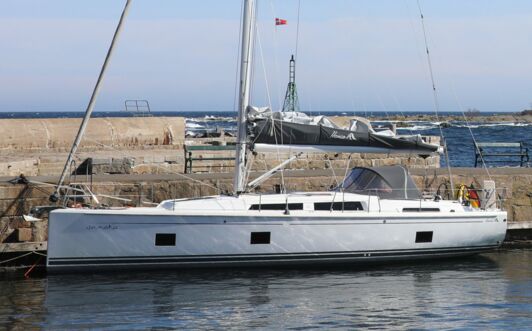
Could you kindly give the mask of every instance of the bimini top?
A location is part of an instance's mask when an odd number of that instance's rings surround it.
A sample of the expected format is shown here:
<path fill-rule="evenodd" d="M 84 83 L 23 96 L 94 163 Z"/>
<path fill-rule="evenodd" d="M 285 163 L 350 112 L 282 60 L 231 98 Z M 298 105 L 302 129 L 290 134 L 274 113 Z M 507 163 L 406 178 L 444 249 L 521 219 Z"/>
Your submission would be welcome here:
<path fill-rule="evenodd" d="M 418 189 L 409 174 L 406 168 L 399 166 L 386 166 L 382 167 L 373 167 L 369 168 L 361 167 L 357 167 L 353 168 L 340 187 L 346 191 L 352 193 L 376 195 L 382 198 L 391 199 L 418 199 L 421 195 Z"/>

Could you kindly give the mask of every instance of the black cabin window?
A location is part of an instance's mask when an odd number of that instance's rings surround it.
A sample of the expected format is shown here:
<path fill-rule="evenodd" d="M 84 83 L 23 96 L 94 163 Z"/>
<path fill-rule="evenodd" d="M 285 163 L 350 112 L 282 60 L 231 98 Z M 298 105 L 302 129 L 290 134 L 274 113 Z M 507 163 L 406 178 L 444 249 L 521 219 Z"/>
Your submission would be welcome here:
<path fill-rule="evenodd" d="M 344 202 L 336 202 L 332 203 L 332 210 L 337 210 L 335 211 L 342 210 L 350 211 L 357 210 L 363 210 L 363 208 L 361 203 L 357 201 L 346 201 Z M 314 210 L 331 210 L 331 202 L 320 202 L 318 203 L 314 203 Z"/>
<path fill-rule="evenodd" d="M 254 204 L 248 209 L 251 210 L 286 210 L 287 204 L 283 203 L 278 203 L 280 204 Z M 288 210 L 303 210 L 303 203 L 288 203 Z"/>
<path fill-rule="evenodd" d="M 158 246 L 175 246 L 176 242 L 176 234 L 170 233 L 157 233 L 155 237 L 155 245 Z"/>
<path fill-rule="evenodd" d="M 420 232 L 416 232 L 416 238 L 415 242 L 418 243 L 431 243 L 433 238 L 433 231 L 424 231 Z"/>
<path fill-rule="evenodd" d="M 270 244 L 271 233 L 269 232 L 253 232 L 251 233 L 250 244 Z"/>

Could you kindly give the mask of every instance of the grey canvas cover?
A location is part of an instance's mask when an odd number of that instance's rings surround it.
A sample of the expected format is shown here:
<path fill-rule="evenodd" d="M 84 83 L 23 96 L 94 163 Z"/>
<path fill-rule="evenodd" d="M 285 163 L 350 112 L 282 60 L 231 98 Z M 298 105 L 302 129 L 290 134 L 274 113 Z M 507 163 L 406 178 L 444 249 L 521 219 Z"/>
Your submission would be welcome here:
<path fill-rule="evenodd" d="M 438 151 L 438 146 L 426 143 L 419 139 L 403 139 L 399 137 L 392 137 L 380 135 L 371 131 L 359 132 L 319 125 L 315 125 L 303 124 L 269 119 L 256 119 L 250 122 L 250 138 L 253 143 L 259 143 L 277 145 L 317 145 L 340 146 L 362 146 L 373 147 L 397 150 L 419 150 L 421 155 L 428 155 Z"/>
<path fill-rule="evenodd" d="M 382 198 L 393 199 L 418 199 L 421 195 L 418 189 L 409 174 L 406 168 L 399 166 L 386 166 L 382 167 L 373 167 L 369 168 L 361 167 L 357 167 L 353 168 L 340 187 L 347 192 L 363 194 L 377 195 Z"/>

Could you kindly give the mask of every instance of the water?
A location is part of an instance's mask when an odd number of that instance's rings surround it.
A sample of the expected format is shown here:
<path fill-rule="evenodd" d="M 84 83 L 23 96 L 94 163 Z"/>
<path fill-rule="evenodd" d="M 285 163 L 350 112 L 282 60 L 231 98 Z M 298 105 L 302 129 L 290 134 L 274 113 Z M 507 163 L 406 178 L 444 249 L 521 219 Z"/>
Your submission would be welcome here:
<path fill-rule="evenodd" d="M 117 330 L 148 329 L 335 329 L 439 329 L 526 330 L 532 325 L 532 250 L 508 250 L 472 257 L 438 262 L 374 267 L 362 269 L 302 270 L 274 270 L 176 271 L 86 275 L 53 275 L 39 279 L 0 279 L 0 329 L 94 329 Z"/>
<path fill-rule="evenodd" d="M 450 122 L 450 127 L 445 127 L 440 130 L 438 122 L 420 121 L 408 121 L 401 123 L 407 127 L 398 127 L 398 133 L 403 135 L 418 134 L 429 136 L 438 136 L 442 134 L 447 144 L 449 153 L 449 161 L 452 167 L 473 167 L 475 163 L 475 152 L 474 141 L 481 142 L 523 142 L 528 149 L 532 151 L 532 123 L 507 122 L 499 123 L 489 123 L 457 121 Z M 221 128 L 228 132 L 236 132 L 236 122 L 232 113 L 222 113 L 215 116 L 204 113 L 187 115 L 187 133 L 192 134 L 196 132 L 214 131 Z M 519 166 L 520 159 L 515 157 L 497 157 L 497 158 L 486 159 L 488 167 L 497 166 Z M 497 149 L 497 153 L 511 152 L 515 153 L 517 149 Z M 335 112 L 326 112 L 321 115 L 334 116 L 343 115 Z M 441 161 L 441 167 L 446 167 L 446 160 L 442 156 Z M 433 115 L 429 113 L 407 113 L 404 115 L 418 115 L 422 114 Z M 374 121 L 374 125 L 384 124 L 386 122 Z M 401 113 L 387 113 L 391 116 L 402 115 Z M 445 113 L 441 116 L 456 115 L 456 113 Z M 486 116 L 499 113 L 482 113 Z M 355 114 L 360 117 L 365 114 Z M 496 159 L 498 162 L 488 162 Z"/>
<path fill-rule="evenodd" d="M 474 166 L 475 153 L 473 136 L 478 142 L 523 142 L 532 151 L 532 123 L 507 122 L 503 123 L 486 123 L 457 121 L 450 123 L 451 127 L 441 129 L 448 146 L 450 163 L 454 167 L 470 167 Z M 187 134 L 201 133 L 223 129 L 227 132 L 236 132 L 235 112 L 182 112 L 152 112 L 152 116 L 177 116 L 186 117 Z M 415 134 L 440 136 L 440 130 L 437 122 L 415 121 L 402 122 L 407 127 L 398 127 L 398 134 Z M 84 114 L 80 112 L 0 112 L 0 118 L 80 118 Z M 134 116 L 132 112 L 109 111 L 111 112 L 94 112 L 92 117 L 123 117 Z M 488 163 L 488 166 L 519 166 L 519 159 L 515 157 L 497 158 L 506 162 L 499 163 Z M 430 112 L 408 112 L 404 113 L 394 112 L 389 112 L 385 114 L 375 113 L 369 115 L 387 115 L 392 116 L 404 114 L 413 118 L 417 115 L 434 115 Z M 354 113 L 322 112 L 321 115 L 334 116 L 350 115 L 365 116 L 365 113 Z M 483 112 L 482 116 L 488 116 L 505 113 L 493 113 Z M 457 113 L 445 112 L 440 116 L 457 115 Z M 441 167 L 446 166 L 445 158 L 441 157 Z M 504 152 L 503 149 L 496 152 Z"/>
<path fill-rule="evenodd" d="M 451 122 L 451 127 L 442 128 L 442 132 L 448 147 L 450 163 L 452 167 L 473 167 L 475 163 L 475 152 L 474 141 L 481 142 L 523 142 L 528 149 L 532 151 L 532 123 L 519 123 L 511 122 L 505 123 Z M 398 129 L 399 134 L 418 134 L 432 136 L 440 136 L 440 130 L 438 126 L 433 123 L 421 123 L 418 127 Z M 486 159 L 488 167 L 497 166 L 519 166 L 519 157 L 500 157 Z M 494 152 L 500 153 L 509 152 L 515 153 L 519 150 L 514 149 L 499 149 Z M 441 160 L 441 167 L 446 166 L 445 159 L 443 156 Z M 498 162 L 489 162 L 497 159 Z"/>

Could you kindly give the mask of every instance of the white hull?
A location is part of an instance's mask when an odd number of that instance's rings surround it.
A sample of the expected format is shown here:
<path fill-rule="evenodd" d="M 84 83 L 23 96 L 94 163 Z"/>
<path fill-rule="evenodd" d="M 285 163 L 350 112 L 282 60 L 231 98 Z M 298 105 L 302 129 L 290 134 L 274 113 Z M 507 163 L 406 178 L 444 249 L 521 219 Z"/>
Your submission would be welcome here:
<path fill-rule="evenodd" d="M 455 209 L 456 203 L 430 202 L 442 206 L 441 212 L 404 212 L 372 210 L 371 206 L 364 204 L 364 210 L 352 211 L 330 211 L 294 210 L 287 215 L 281 210 L 239 210 L 238 206 L 247 198 L 215 197 L 203 199 L 177 201 L 175 211 L 162 208 L 135 208 L 116 210 L 67 209 L 53 211 L 50 217 L 47 268 L 51 271 L 91 269 L 99 270 L 133 268 L 161 268 L 214 267 L 341 264 L 381 262 L 385 261 L 443 257 L 476 253 L 498 247 L 504 239 L 506 231 L 506 213 L 498 211 L 444 211 L 446 204 Z M 157 234 L 170 237 L 170 242 L 161 242 L 169 246 L 157 245 Z M 394 201 L 403 205 L 419 205 L 419 201 Z M 419 237 L 419 233 L 431 233 L 429 238 Z M 269 243 L 251 243 L 258 239 Z M 331 201 L 327 193 L 321 197 Z M 393 205 L 393 201 L 388 201 L 387 205 Z M 317 200 L 316 196 L 307 198 Z"/>

